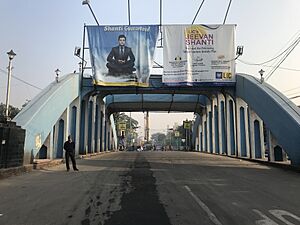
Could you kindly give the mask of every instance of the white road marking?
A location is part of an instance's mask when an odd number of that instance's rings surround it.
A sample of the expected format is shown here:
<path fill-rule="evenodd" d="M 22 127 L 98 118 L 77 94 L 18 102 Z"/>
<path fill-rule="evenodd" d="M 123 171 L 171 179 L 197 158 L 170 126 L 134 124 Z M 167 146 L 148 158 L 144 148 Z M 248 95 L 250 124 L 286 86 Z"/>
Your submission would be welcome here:
<path fill-rule="evenodd" d="M 211 210 L 194 194 L 188 186 L 184 186 L 185 188 L 198 204 L 207 214 L 210 220 L 216 225 L 222 225 L 222 224 L 217 218 Z"/>
<path fill-rule="evenodd" d="M 263 218 L 262 220 L 258 220 L 254 223 L 257 225 L 277 225 L 279 224 L 275 222 L 267 216 L 258 210 L 256 209 L 252 209 L 252 210 Z"/>
<path fill-rule="evenodd" d="M 287 211 L 278 209 L 273 209 L 275 210 L 268 210 L 270 214 L 271 214 L 275 217 L 283 222 L 284 224 L 289 225 L 295 225 L 295 224 L 290 222 L 282 216 L 284 216 L 293 218 L 296 220 L 300 221 L 300 218 L 297 216 Z M 271 219 L 269 217 L 258 210 L 256 209 L 251 209 L 256 213 L 258 214 L 264 219 L 256 221 L 256 225 L 278 225 L 278 223 L 277 223 Z"/>
<path fill-rule="evenodd" d="M 287 211 L 278 209 L 272 209 L 274 210 L 270 210 L 268 211 L 276 217 L 283 222 L 288 225 L 293 225 L 295 224 L 288 221 L 288 220 L 283 217 L 283 216 L 294 218 L 294 219 L 299 221 L 300 223 L 300 218 L 297 216 Z"/>

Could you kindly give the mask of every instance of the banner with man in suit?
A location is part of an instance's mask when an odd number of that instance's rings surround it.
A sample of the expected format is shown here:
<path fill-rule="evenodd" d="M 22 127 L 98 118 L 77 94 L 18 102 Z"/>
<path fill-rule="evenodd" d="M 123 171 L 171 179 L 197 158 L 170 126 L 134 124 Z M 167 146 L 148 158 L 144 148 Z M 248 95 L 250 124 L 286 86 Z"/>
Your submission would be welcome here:
<path fill-rule="evenodd" d="M 152 68 L 154 52 L 155 51 L 159 28 L 158 25 L 121 25 L 117 26 L 87 26 L 90 54 L 94 80 L 94 84 L 98 85 L 113 86 L 127 86 L 131 85 L 140 86 L 148 86 L 150 73 L 150 69 Z"/>
<path fill-rule="evenodd" d="M 164 65 L 162 81 L 168 85 L 199 85 L 211 83 L 218 85 L 230 85 L 235 82 L 235 49 L 234 45 L 235 35 L 235 25 L 165 25 L 163 28 L 163 45 L 164 49 L 163 53 Z"/>

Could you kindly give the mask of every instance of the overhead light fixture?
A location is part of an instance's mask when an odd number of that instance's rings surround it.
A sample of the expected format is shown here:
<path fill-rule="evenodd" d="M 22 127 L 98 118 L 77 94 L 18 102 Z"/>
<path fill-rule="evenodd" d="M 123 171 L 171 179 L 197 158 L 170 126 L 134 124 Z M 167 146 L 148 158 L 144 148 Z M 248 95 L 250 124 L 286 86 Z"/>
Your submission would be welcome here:
<path fill-rule="evenodd" d="M 82 3 L 82 5 L 90 4 L 90 0 L 83 0 Z"/>
<path fill-rule="evenodd" d="M 245 46 L 237 46 L 236 56 L 237 54 L 237 56 L 241 56 L 243 53 L 243 47 Z"/>
<path fill-rule="evenodd" d="M 75 56 L 80 57 L 81 49 L 80 47 L 75 47 L 74 54 Z"/>

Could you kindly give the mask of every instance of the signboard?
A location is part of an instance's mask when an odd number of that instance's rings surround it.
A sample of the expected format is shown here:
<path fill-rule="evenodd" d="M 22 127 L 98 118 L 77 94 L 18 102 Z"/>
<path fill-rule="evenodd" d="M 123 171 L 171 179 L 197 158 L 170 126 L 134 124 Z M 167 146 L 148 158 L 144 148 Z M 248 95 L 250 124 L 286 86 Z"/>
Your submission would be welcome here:
<path fill-rule="evenodd" d="M 41 134 L 37 134 L 35 137 L 35 147 L 36 149 L 40 149 L 42 145 L 41 138 Z"/>
<path fill-rule="evenodd" d="M 234 45 L 235 37 L 235 25 L 168 25 L 163 27 L 164 46 L 163 57 L 164 61 L 163 82 L 168 85 L 194 85 L 205 82 L 219 83 L 226 83 L 235 82 L 235 49 Z"/>
<path fill-rule="evenodd" d="M 183 128 L 186 129 L 191 129 L 191 121 L 183 121 Z"/>
<path fill-rule="evenodd" d="M 93 73 L 94 83 L 95 85 L 116 86 L 127 86 L 131 85 L 140 86 L 148 86 L 149 77 L 153 62 L 154 51 L 156 47 L 157 38 L 159 29 L 158 25 L 121 25 L 117 26 L 87 26 L 91 62 Z"/>
<path fill-rule="evenodd" d="M 126 130 L 126 123 L 124 122 L 119 122 L 118 125 L 118 129 L 121 130 Z"/>
<path fill-rule="evenodd" d="M 175 131 L 175 137 L 180 137 L 180 132 L 179 131 Z"/>

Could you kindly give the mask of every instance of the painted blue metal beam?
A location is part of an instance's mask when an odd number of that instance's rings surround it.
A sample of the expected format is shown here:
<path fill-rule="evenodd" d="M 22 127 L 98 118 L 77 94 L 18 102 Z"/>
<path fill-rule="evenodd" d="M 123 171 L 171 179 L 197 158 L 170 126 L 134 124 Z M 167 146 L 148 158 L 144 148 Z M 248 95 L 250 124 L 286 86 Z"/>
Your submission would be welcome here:
<path fill-rule="evenodd" d="M 79 90 L 79 74 L 69 74 L 60 78 L 58 83 L 55 81 L 50 84 L 33 99 L 29 103 L 14 119 L 15 122 L 24 129 L 26 129 L 26 134 L 24 150 L 24 162 L 29 163 L 31 157 L 34 157 L 38 151 L 40 146 L 38 146 L 39 143 L 43 143 L 60 117 L 66 109 L 72 102 L 72 101 L 78 97 L 80 93 Z"/>
<path fill-rule="evenodd" d="M 236 96 L 242 98 L 263 120 L 266 125 L 271 131 L 276 138 L 278 142 L 288 155 L 293 165 L 300 165 L 300 109 L 286 97 L 270 85 L 264 82 L 262 83 L 257 79 L 252 76 L 241 74 L 237 74 L 236 92 Z"/>
<path fill-rule="evenodd" d="M 175 95 L 169 94 L 118 94 L 114 95 L 110 95 L 106 96 L 105 103 L 106 101 L 106 106 L 110 112 L 125 111 L 167 111 L 171 110 L 172 111 L 191 112 L 195 112 L 205 106 L 207 101 L 207 97 L 203 95 L 196 95 L 188 94 L 190 95 L 178 94 L 173 94 Z M 172 107 L 169 106 L 172 101 Z"/>

